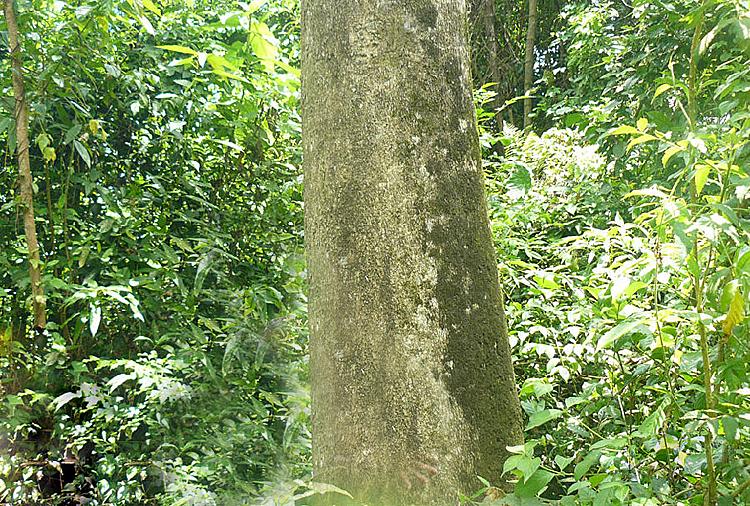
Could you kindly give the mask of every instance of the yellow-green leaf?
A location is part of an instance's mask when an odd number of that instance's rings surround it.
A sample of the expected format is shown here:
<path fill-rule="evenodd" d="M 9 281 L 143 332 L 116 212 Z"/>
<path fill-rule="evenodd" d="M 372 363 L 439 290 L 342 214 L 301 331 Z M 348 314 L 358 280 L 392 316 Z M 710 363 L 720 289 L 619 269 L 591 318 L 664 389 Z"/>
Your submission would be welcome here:
<path fill-rule="evenodd" d="M 277 60 L 273 63 L 279 67 L 289 73 L 297 77 L 301 76 L 300 70 L 290 65 L 289 64 L 279 60 Z"/>
<path fill-rule="evenodd" d="M 639 134 L 640 132 L 635 128 L 631 126 L 627 125 L 623 125 L 609 131 L 607 134 L 608 136 L 619 135 L 626 135 Z"/>
<path fill-rule="evenodd" d="M 49 146 L 51 147 L 46 147 L 43 151 L 43 160 L 49 163 L 54 163 L 56 159 L 56 152 L 54 148 L 54 147 Z"/>
<path fill-rule="evenodd" d="M 245 83 L 250 84 L 249 80 L 239 75 L 230 73 L 220 69 L 216 69 L 211 71 L 216 75 L 230 79 L 240 81 Z"/>
<path fill-rule="evenodd" d="M 240 69 L 238 67 L 224 57 L 214 54 L 207 54 L 207 61 L 211 67 L 215 70 L 220 70 L 229 69 L 234 71 L 238 71 Z"/>
<path fill-rule="evenodd" d="M 149 10 L 158 16 L 161 16 L 161 12 L 159 9 L 152 0 L 142 0 L 143 7 Z"/>
<path fill-rule="evenodd" d="M 732 332 L 735 326 L 739 324 L 743 321 L 745 316 L 744 309 L 744 298 L 740 289 L 738 288 L 734 295 L 724 322 L 722 328 L 724 335 L 729 336 Z"/>
<path fill-rule="evenodd" d="M 248 13 L 252 13 L 256 11 L 261 7 L 268 1 L 266 0 L 254 0 L 248 5 L 247 10 Z"/>
<path fill-rule="evenodd" d="M 38 146 L 41 151 L 43 151 L 49 146 L 51 142 L 51 138 L 45 133 L 41 133 L 37 136 L 36 141 Z"/>
<path fill-rule="evenodd" d="M 268 73 L 272 73 L 275 67 L 274 63 L 278 55 L 277 42 L 270 29 L 265 23 L 253 20 L 251 27 L 251 34 L 249 40 L 254 53 L 259 59 Z"/>
<path fill-rule="evenodd" d="M 170 62 L 167 66 L 171 67 L 189 65 L 194 61 L 195 57 L 196 56 L 191 56 L 181 59 L 176 59 Z"/>
<path fill-rule="evenodd" d="M 190 48 L 184 46 L 176 45 L 160 45 L 156 48 L 186 54 L 192 55 L 194 56 L 198 54 L 198 52 Z"/>
<path fill-rule="evenodd" d="M 637 145 L 658 139 L 654 136 L 649 134 L 644 134 L 632 139 L 629 143 L 627 147 L 628 150 Z"/>
<path fill-rule="evenodd" d="M 659 96 L 673 87 L 671 84 L 665 83 L 657 87 L 653 98 L 655 99 Z"/>
<path fill-rule="evenodd" d="M 0 335 L 0 357 L 6 357 L 10 353 L 12 344 L 12 327 L 8 326 Z"/>
<path fill-rule="evenodd" d="M 639 131 L 645 131 L 648 126 L 648 121 L 646 118 L 642 118 L 637 121 L 637 122 L 636 126 Z"/>
<path fill-rule="evenodd" d="M 706 164 L 700 164 L 696 166 L 694 179 L 695 183 L 695 190 L 697 195 L 701 194 L 710 174 L 711 167 Z"/>

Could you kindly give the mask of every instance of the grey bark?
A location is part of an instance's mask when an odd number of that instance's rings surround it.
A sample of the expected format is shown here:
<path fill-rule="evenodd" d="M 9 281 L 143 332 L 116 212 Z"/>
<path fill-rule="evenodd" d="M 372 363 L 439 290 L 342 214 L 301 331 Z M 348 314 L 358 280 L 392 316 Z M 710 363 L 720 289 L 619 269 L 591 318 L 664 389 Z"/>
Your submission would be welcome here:
<path fill-rule="evenodd" d="M 19 175 L 19 206 L 23 214 L 24 229 L 28 250 L 30 282 L 31 286 L 34 327 L 38 329 L 46 328 L 46 301 L 41 276 L 41 263 L 35 223 L 33 200 L 33 181 L 30 167 L 29 144 L 29 118 L 28 105 L 26 100 L 23 73 L 23 65 L 19 40 L 19 32 L 15 13 L 13 0 L 5 0 L 4 5 L 4 13 L 8 30 L 9 48 L 11 58 L 12 80 L 15 102 L 15 115 L 17 148 L 16 147 Z"/>
<path fill-rule="evenodd" d="M 485 201 L 478 137 L 471 94 L 465 1 L 461 0 L 304 0 L 302 7 L 303 140 L 305 175 L 306 235 L 310 290 L 309 301 L 313 427 L 314 480 L 337 485 L 371 505 L 417 504 L 445 506 L 458 503 L 458 495 L 478 489 L 477 474 L 499 483 L 507 446 L 522 441 L 521 421 Z"/>

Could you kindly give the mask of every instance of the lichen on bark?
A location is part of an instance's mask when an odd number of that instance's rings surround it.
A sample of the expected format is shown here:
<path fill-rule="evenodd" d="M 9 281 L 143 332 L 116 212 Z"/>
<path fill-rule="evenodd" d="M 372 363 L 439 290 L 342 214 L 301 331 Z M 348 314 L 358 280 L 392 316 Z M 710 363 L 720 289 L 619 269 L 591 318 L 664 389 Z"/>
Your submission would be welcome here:
<path fill-rule="evenodd" d="M 471 93 L 464 2 L 447 0 L 304 0 L 303 5 L 303 133 L 305 176 L 306 235 L 310 288 L 311 371 L 313 404 L 313 457 L 315 480 L 335 484 L 370 504 L 451 504 L 478 487 L 477 475 L 499 482 L 507 446 L 521 441 L 520 418 L 485 203 L 477 132 Z"/>

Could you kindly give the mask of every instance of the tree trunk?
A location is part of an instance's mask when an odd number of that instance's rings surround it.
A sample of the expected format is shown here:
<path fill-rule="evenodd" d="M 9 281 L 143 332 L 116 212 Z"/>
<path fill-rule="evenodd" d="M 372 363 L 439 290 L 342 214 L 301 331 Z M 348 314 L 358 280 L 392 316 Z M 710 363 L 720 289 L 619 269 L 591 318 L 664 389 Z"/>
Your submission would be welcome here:
<path fill-rule="evenodd" d="M 12 82 L 15 99 L 15 113 L 20 196 L 19 201 L 23 216 L 25 236 L 28 249 L 34 325 L 36 329 L 42 329 L 46 327 L 46 303 L 41 278 L 41 262 L 35 224 L 33 201 L 33 183 L 30 167 L 28 127 L 29 123 L 28 105 L 26 101 L 23 76 L 23 68 L 18 28 L 13 4 L 13 0 L 6 0 L 4 4 L 4 10 L 7 26 L 12 69 Z"/>
<path fill-rule="evenodd" d="M 311 372 L 313 409 L 313 459 L 315 480 L 339 486 L 372 505 L 416 504 L 444 506 L 457 503 L 459 494 L 478 489 L 477 475 L 499 483 L 507 446 L 522 441 L 520 405 L 517 398 L 484 195 L 479 145 L 471 91 L 465 1 L 443 0 L 304 0 L 302 7 L 303 138 L 305 173 L 306 234 L 310 289 Z"/>
<path fill-rule="evenodd" d="M 537 16 L 537 0 L 529 0 L 528 25 L 525 52 L 524 79 L 524 94 L 529 96 L 534 82 L 534 49 L 536 38 Z M 531 122 L 530 117 L 533 106 L 533 98 L 526 98 L 524 101 L 524 128 L 528 128 Z"/>
<path fill-rule="evenodd" d="M 505 101 L 502 92 L 503 88 L 498 56 L 499 51 L 496 27 L 496 19 L 495 0 L 483 0 L 483 21 L 485 36 L 489 54 L 488 61 L 493 82 L 495 82 L 496 97 L 494 101 L 495 117 L 499 132 L 502 133 L 504 127 L 503 114 L 501 110 Z"/>

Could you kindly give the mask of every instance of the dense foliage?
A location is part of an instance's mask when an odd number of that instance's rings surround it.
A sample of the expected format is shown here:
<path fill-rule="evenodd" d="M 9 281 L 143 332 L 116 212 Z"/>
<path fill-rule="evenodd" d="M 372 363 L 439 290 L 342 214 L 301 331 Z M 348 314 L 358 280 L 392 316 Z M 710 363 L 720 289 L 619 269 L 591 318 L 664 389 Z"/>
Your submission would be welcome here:
<path fill-rule="evenodd" d="M 505 466 L 519 478 L 515 496 L 561 499 L 562 504 L 730 504 L 747 501 L 750 472 L 747 326 L 743 320 L 750 286 L 747 203 L 748 117 L 748 4 L 741 2 L 715 1 L 652 2 L 641 0 L 629 4 L 601 1 L 570 3 L 562 13 L 568 24 L 556 36 L 567 48 L 568 87 L 547 86 L 538 110 L 547 122 L 576 130 L 548 129 L 542 136 L 511 134 L 505 159 L 489 166 L 494 180 L 501 182 L 493 201 L 498 249 L 507 282 L 512 339 L 516 344 L 524 408 L 529 416 L 527 442 Z"/>
<path fill-rule="evenodd" d="M 27 93 L 31 109 L 32 166 L 49 324 L 43 333 L 31 328 L 28 254 L 15 193 L 0 195 L 0 503 L 7 504 L 180 505 L 291 504 L 327 486 L 309 482 L 308 398 L 306 381 L 305 270 L 302 243 L 297 2 L 293 0 L 80 0 L 17 0 Z M 746 0 L 608 1 L 543 2 L 537 51 L 535 124 L 532 131 L 518 131 L 519 105 L 509 95 L 522 92 L 523 2 L 496 1 L 497 29 L 508 81 L 503 83 L 507 128 L 497 132 L 492 85 L 481 87 L 477 97 L 491 215 L 522 404 L 528 418 L 526 442 L 504 466 L 516 487 L 508 494 L 490 485 L 466 501 L 505 504 L 743 504 L 750 501 L 750 352 L 745 315 L 750 284 L 748 140 L 750 136 L 750 5 Z M 1 60 L 0 136 L 5 143 L 0 182 L 10 190 L 17 179 L 14 107 L 9 60 Z M 479 86 L 491 83 L 484 37 L 475 37 L 475 66 Z"/>
<path fill-rule="evenodd" d="M 298 77 L 294 67 L 297 26 L 295 3 L 239 5 L 234 2 L 48 2 L 18 3 L 32 122 L 32 158 L 37 188 L 37 225 L 41 240 L 50 324 L 42 335 L 28 329 L 28 277 L 25 248 L 12 195 L 5 192 L 2 203 L 1 304 L 3 393 L 0 448 L 1 501 L 16 504 L 56 503 L 58 493 L 89 496 L 99 504 L 143 504 L 156 501 L 185 504 L 227 504 L 231 495 L 255 492 L 263 482 L 298 474 L 306 466 L 307 450 L 303 293 L 297 99 Z M 7 142 L 1 179 L 11 189 L 15 177 L 12 99 L 6 91 L 1 120 Z M 7 91 L 10 73 L 6 64 L 2 71 Z"/>

